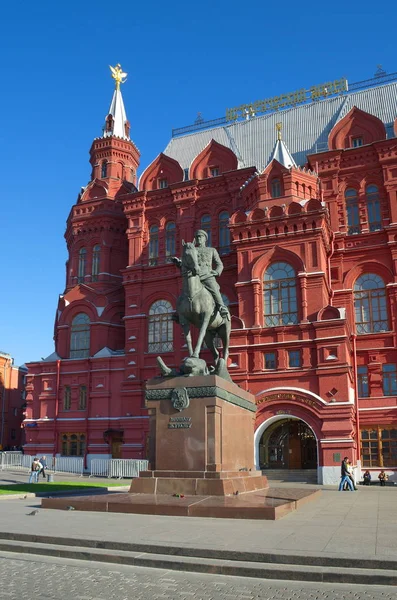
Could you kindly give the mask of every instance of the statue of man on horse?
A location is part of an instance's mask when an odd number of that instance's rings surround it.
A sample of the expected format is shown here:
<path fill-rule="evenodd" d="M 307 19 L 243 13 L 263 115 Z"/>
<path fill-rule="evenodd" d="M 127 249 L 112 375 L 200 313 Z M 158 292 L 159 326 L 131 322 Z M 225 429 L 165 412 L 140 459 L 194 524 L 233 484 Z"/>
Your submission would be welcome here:
<path fill-rule="evenodd" d="M 223 264 L 216 249 L 211 247 L 207 247 L 208 235 L 204 230 L 197 230 L 194 237 L 195 243 L 197 250 L 197 257 L 199 268 L 199 277 L 204 286 L 211 294 L 213 298 L 221 316 L 230 320 L 230 315 L 221 295 L 219 285 L 215 278 L 220 276 L 223 270 Z M 173 256 L 172 260 L 180 269 L 182 266 L 182 260 Z"/>
<path fill-rule="evenodd" d="M 195 374 L 199 368 L 205 375 L 208 370 L 204 361 L 199 358 L 203 342 L 205 341 L 207 348 L 211 351 L 215 364 L 213 372 L 229 379 L 227 371 L 227 362 L 229 350 L 229 341 L 231 326 L 230 313 L 225 305 L 216 278 L 223 272 L 223 264 L 216 249 L 205 245 L 208 239 L 207 233 L 203 230 L 198 230 L 195 234 L 194 242 L 182 242 L 183 248 L 182 258 L 172 257 L 173 262 L 181 269 L 182 279 L 182 292 L 177 301 L 177 312 L 176 319 L 183 328 L 187 344 L 189 355 L 182 366 L 179 374 L 192 374 L 192 360 L 197 362 L 194 366 Z M 193 349 L 190 327 L 192 324 L 199 329 L 198 341 Z M 159 356 L 158 361 L 164 375 L 176 374 L 174 370 L 168 369 Z M 223 348 L 223 357 L 220 358 L 216 342 L 217 335 L 221 339 Z"/>

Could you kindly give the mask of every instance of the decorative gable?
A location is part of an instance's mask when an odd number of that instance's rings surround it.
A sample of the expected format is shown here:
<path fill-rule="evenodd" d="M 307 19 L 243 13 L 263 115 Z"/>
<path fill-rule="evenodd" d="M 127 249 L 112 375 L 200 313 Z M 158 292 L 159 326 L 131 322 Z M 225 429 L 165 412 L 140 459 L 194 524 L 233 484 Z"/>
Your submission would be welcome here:
<path fill-rule="evenodd" d="M 149 165 L 142 175 L 139 182 L 139 189 L 142 190 L 149 191 L 167 188 L 170 184 L 182 182 L 184 178 L 184 173 L 182 168 L 176 160 L 162 153 L 160 153 L 158 157 Z"/>
<path fill-rule="evenodd" d="M 108 193 L 108 188 L 106 184 L 102 181 L 97 179 L 95 179 L 88 184 L 82 193 L 80 197 L 80 201 L 84 202 L 85 201 L 94 200 L 94 199 L 107 197 Z"/>
<path fill-rule="evenodd" d="M 328 142 L 330 150 L 345 149 L 373 143 L 373 142 L 386 139 L 386 132 L 385 127 L 381 120 L 373 115 L 361 110 L 354 106 L 346 116 L 342 119 L 334 126 L 329 135 Z"/>
<path fill-rule="evenodd" d="M 236 156 L 232 150 L 212 139 L 209 143 L 193 161 L 190 168 L 189 179 L 203 179 L 220 175 L 225 172 L 236 170 L 238 167 L 238 161 Z"/>

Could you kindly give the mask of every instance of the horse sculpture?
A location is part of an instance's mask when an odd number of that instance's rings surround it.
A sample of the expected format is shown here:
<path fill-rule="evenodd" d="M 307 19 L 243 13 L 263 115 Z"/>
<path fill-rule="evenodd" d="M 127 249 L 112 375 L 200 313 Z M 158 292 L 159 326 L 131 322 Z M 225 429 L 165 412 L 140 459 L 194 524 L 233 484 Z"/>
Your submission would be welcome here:
<path fill-rule="evenodd" d="M 195 244 L 182 242 L 183 248 L 181 260 L 181 272 L 183 281 L 182 292 L 177 301 L 177 312 L 179 322 L 183 329 L 187 344 L 190 357 L 198 358 L 204 341 L 211 352 L 216 366 L 220 359 L 218 350 L 215 344 L 215 337 L 218 335 L 222 341 L 223 349 L 223 359 L 226 366 L 229 352 L 229 340 L 231 327 L 230 320 L 221 316 L 219 312 L 213 297 L 200 280 L 197 250 Z M 196 326 L 199 330 L 199 335 L 194 350 L 192 343 L 190 325 Z"/>

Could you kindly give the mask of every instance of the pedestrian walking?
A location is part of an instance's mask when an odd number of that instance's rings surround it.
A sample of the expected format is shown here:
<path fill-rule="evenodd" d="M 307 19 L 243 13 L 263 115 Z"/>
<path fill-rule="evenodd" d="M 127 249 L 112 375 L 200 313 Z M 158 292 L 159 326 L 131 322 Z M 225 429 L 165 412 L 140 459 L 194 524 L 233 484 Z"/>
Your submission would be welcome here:
<path fill-rule="evenodd" d="M 42 466 L 38 458 L 39 457 L 35 457 L 32 462 L 29 480 L 29 484 L 32 483 L 37 483 L 38 481 L 38 475 L 40 471 Z"/>
<path fill-rule="evenodd" d="M 355 491 L 357 491 L 357 488 L 354 480 L 353 471 L 353 466 L 351 462 L 349 461 L 347 461 L 347 468 L 349 475 L 349 477 L 353 486 Z M 346 485 L 345 488 L 346 490 Z"/>
<path fill-rule="evenodd" d="M 354 489 L 350 476 L 348 468 L 348 457 L 345 457 L 342 462 L 341 465 L 341 480 L 339 486 L 339 491 L 343 491 L 344 485 L 346 482 L 350 491 L 354 491 Z"/>
<path fill-rule="evenodd" d="M 42 466 L 38 474 L 38 479 L 40 475 L 41 474 L 42 474 L 44 479 L 46 478 L 45 469 L 47 469 L 47 466 L 46 455 L 44 455 L 40 458 L 40 462 Z"/>

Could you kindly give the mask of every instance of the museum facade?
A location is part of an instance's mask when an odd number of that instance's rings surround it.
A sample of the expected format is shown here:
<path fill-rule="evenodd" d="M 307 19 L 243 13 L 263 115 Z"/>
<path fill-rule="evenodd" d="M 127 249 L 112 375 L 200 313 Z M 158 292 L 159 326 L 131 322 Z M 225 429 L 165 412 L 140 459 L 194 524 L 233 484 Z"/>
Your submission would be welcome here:
<path fill-rule="evenodd" d="M 28 364 L 25 453 L 84 456 L 87 462 L 96 457 L 146 458 L 149 445 L 148 419 L 143 392 L 146 380 L 159 374 L 156 357 L 160 355 L 170 367 L 178 367 L 187 351 L 180 326 L 172 319 L 181 287 L 180 272 L 170 260 L 180 253 L 182 240 L 191 241 L 197 228 L 206 231 L 209 244 L 217 248 L 225 269 L 219 279 L 223 298 L 231 313 L 229 370 L 234 382 L 255 395 L 257 404 L 254 452 L 258 469 L 315 470 L 320 484 L 338 481 L 341 457 L 347 456 L 360 467 L 397 473 L 397 82 L 375 82 L 364 89 L 327 96 L 259 116 L 246 109 L 246 117 L 212 127 L 201 124 L 193 131 L 176 133 L 164 151 L 137 178 L 140 156 L 131 136 L 118 80 L 102 135 L 94 140 L 90 150 L 91 178 L 70 210 L 65 234 L 69 255 L 65 289 L 59 299 L 55 324 L 55 352 L 45 360 Z M 202 356 L 212 362 L 207 349 Z"/>

